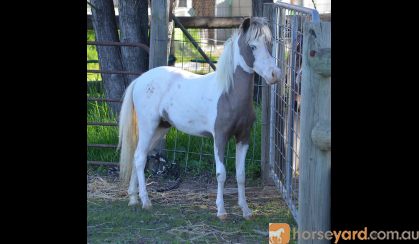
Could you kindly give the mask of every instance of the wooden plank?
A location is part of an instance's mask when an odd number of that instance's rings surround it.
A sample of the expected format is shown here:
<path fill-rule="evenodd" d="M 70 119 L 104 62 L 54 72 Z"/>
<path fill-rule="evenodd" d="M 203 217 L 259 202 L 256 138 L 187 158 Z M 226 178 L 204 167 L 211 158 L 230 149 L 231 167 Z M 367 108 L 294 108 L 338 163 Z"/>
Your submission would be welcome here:
<path fill-rule="evenodd" d="M 244 19 L 244 16 L 234 17 L 205 17 L 199 16 L 189 17 L 179 16 L 177 17 L 184 27 L 190 29 L 221 29 L 234 28 L 238 28 Z M 91 15 L 87 15 L 87 29 L 93 29 L 91 19 Z M 119 16 L 115 16 L 117 23 L 119 29 Z M 180 27 L 175 24 L 175 27 Z"/>
<path fill-rule="evenodd" d="M 177 16 L 177 17 L 184 27 L 188 29 L 221 29 L 238 28 L 243 21 L 246 16 L 232 17 L 207 17 L 197 16 L 191 17 Z M 326 14 L 320 14 L 320 19 L 323 21 L 331 21 L 331 14 L 330 13 Z M 93 29 L 91 19 L 91 15 L 87 15 L 87 29 L 89 30 Z M 115 16 L 117 23 L 119 29 L 119 16 Z M 177 24 L 174 26 L 178 28 Z"/>
<path fill-rule="evenodd" d="M 299 193 L 299 204 L 298 223 L 300 232 L 307 231 L 330 231 L 330 182 L 331 158 L 330 145 L 331 89 L 330 68 L 331 26 L 330 22 L 321 22 L 316 24 L 311 23 L 307 23 L 304 28 L 303 61 L 301 112 L 301 131 Z M 330 243 L 325 240 L 304 240 L 300 239 L 298 243 Z"/>
<path fill-rule="evenodd" d="M 234 17 L 182 17 L 178 16 L 180 17 L 177 17 L 184 27 L 190 29 L 219 29 L 238 28 L 243 21 L 245 17 L 246 16 Z M 175 27 L 179 27 L 176 23 Z"/>

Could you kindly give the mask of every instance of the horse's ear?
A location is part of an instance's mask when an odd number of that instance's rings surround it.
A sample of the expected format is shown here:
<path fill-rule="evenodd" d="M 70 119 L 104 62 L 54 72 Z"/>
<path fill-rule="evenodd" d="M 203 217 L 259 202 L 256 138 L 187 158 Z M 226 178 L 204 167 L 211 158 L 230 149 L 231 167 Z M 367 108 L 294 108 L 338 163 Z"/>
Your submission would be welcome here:
<path fill-rule="evenodd" d="M 250 26 L 250 18 L 246 18 L 241 25 L 241 30 L 242 28 L 243 33 L 246 33 Z"/>

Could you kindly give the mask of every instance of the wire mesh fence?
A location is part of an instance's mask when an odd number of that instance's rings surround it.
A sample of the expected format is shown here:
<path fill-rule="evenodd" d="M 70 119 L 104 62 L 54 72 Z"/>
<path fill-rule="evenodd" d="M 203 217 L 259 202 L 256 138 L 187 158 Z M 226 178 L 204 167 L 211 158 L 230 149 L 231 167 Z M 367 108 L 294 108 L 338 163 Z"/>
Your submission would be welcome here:
<path fill-rule="evenodd" d="M 299 153 L 300 141 L 300 102 L 301 98 L 302 58 L 303 28 L 304 23 L 318 17 L 318 13 L 314 10 L 293 5 L 281 3 L 277 3 L 268 5 L 266 14 L 270 19 L 273 37 L 273 56 L 283 73 L 281 80 L 270 88 L 270 139 L 269 160 L 271 172 L 274 182 L 282 194 L 294 217 L 297 221 L 298 197 Z"/>

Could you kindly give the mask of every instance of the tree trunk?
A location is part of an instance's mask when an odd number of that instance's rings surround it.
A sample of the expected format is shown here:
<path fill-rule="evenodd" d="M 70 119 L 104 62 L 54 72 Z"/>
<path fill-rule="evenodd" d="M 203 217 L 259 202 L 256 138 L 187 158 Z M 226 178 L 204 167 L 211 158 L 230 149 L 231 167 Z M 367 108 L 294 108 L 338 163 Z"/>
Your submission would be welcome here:
<path fill-rule="evenodd" d="M 142 43 L 148 45 L 148 0 L 125 0 L 119 2 L 119 16 L 120 36 L 121 42 L 125 42 Z M 124 70 L 132 72 L 144 72 L 148 70 L 148 63 L 149 55 L 144 49 L 137 47 L 126 47 L 122 46 L 121 49 L 122 59 Z M 126 75 L 126 82 L 128 82 L 127 86 L 130 82 L 138 77 L 138 75 Z"/>
<path fill-rule="evenodd" d="M 117 42 L 119 41 L 115 16 L 114 6 L 112 0 L 91 0 L 91 4 L 95 7 L 92 10 L 92 23 L 95 31 L 96 41 L 110 41 Z M 97 46 L 99 61 L 101 70 L 118 71 L 124 70 L 123 69 L 120 50 L 118 46 Z M 106 97 L 110 99 L 120 99 L 122 96 L 125 88 L 124 83 L 124 76 L 120 74 L 102 74 L 102 80 L 104 84 Z M 112 112 L 117 116 L 119 113 L 120 107 L 120 103 L 109 103 Z"/>
<path fill-rule="evenodd" d="M 168 49 L 167 53 L 173 55 L 174 53 L 173 48 L 172 50 L 174 36 L 173 38 L 174 32 L 174 22 L 171 18 L 170 16 L 174 11 L 174 10 L 177 5 L 178 0 L 169 0 L 169 14 L 168 33 Z"/>

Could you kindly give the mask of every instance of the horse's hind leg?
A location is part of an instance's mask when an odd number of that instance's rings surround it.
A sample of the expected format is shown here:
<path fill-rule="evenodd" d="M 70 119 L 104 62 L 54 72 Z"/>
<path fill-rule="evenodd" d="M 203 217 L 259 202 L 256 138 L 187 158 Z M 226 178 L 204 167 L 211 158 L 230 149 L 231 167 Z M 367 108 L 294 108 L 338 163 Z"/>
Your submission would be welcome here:
<path fill-rule="evenodd" d="M 154 131 L 157 126 L 157 124 L 154 128 L 150 126 L 145 126 L 151 123 L 144 123 L 142 124 L 139 120 L 139 139 L 137 147 L 134 156 L 134 166 L 136 170 L 136 174 L 138 178 L 139 188 L 139 196 L 142 202 L 143 208 L 147 209 L 151 207 L 151 203 L 148 197 L 148 194 L 146 190 L 146 185 L 144 171 L 146 163 L 147 158 L 148 150 L 150 146 Z M 133 180 L 134 184 L 136 182 Z"/>
<path fill-rule="evenodd" d="M 139 194 L 138 187 L 138 178 L 137 176 L 135 164 L 134 164 L 132 168 L 132 171 L 129 186 L 128 191 L 129 197 L 129 201 L 128 206 L 134 206 L 139 204 L 138 197 L 138 192 Z"/>
<path fill-rule="evenodd" d="M 151 145 L 149 149 L 149 151 L 154 150 L 157 145 L 163 137 L 168 131 L 171 128 L 169 127 L 161 127 L 159 126 L 156 130 L 151 141 Z"/>
<path fill-rule="evenodd" d="M 137 174 L 136 165 L 134 164 L 132 168 L 132 172 L 129 186 L 128 190 L 129 198 L 129 206 L 133 206 L 139 204 L 138 200 L 139 192 L 139 188 L 138 190 L 139 183 Z M 151 140 L 150 146 L 148 150 L 149 151 L 151 151 L 158 143 L 161 138 L 166 134 L 169 129 L 169 128 L 158 127 L 155 131 L 153 136 Z M 143 138 L 139 139 L 143 141 Z"/>

